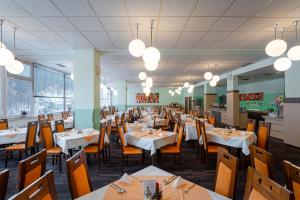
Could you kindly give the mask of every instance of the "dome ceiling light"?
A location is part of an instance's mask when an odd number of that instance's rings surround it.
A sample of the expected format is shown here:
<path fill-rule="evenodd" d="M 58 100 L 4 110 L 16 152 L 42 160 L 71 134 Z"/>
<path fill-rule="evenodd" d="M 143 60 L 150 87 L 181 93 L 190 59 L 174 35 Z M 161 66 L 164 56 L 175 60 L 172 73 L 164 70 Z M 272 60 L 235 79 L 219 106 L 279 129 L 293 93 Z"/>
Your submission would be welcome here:
<path fill-rule="evenodd" d="M 204 79 L 207 80 L 211 80 L 213 76 L 212 72 L 210 72 L 209 67 L 209 63 L 208 66 L 208 71 L 204 73 Z"/>
<path fill-rule="evenodd" d="M 287 54 L 289 59 L 293 61 L 299 61 L 300 59 L 300 44 L 296 45 L 289 49 L 289 50 Z M 296 36 L 296 42 L 298 42 L 298 33 L 297 29 L 298 21 L 296 21 L 298 20 L 294 21 L 294 24 Z"/>
<path fill-rule="evenodd" d="M 147 76 L 145 72 L 140 72 L 138 75 L 139 79 L 141 80 L 145 80 Z"/>
<path fill-rule="evenodd" d="M 151 46 L 147 48 L 146 49 L 143 54 L 143 59 L 145 64 L 145 68 L 150 71 L 154 71 L 158 68 L 158 64 L 160 59 L 160 52 L 157 48 L 153 47 L 153 31 L 154 25 L 153 27 L 154 20 L 151 20 Z"/>
<path fill-rule="evenodd" d="M 277 39 L 276 36 L 278 24 L 274 24 L 275 39 L 271 41 L 266 45 L 265 50 L 266 54 L 271 57 L 277 57 L 281 55 L 285 52 L 287 48 L 287 44 L 285 40 L 284 42 L 283 38 L 281 39 Z M 283 37 L 283 32 L 284 30 L 282 27 L 281 31 Z"/>
<path fill-rule="evenodd" d="M 143 41 L 139 39 L 138 38 L 138 29 L 139 25 L 137 22 L 136 26 L 137 30 L 137 35 L 136 39 L 132 40 L 129 44 L 129 47 L 128 48 L 131 55 L 135 57 L 138 57 L 142 56 L 145 50 L 145 45 Z"/>
<path fill-rule="evenodd" d="M 189 86 L 189 82 L 185 82 L 184 84 L 184 88 L 188 88 Z"/>
<path fill-rule="evenodd" d="M 292 63 L 290 59 L 286 57 L 283 57 L 279 58 L 275 61 L 274 66 L 274 68 L 278 71 L 285 71 L 289 69 L 291 67 Z"/>
<path fill-rule="evenodd" d="M 10 62 L 14 60 L 14 56 L 12 52 L 6 48 L 3 44 L 2 38 L 2 34 L 3 22 L 5 22 L 1 19 L 0 18 L 1 33 L 0 54 L 0 66 L 4 66 Z"/>

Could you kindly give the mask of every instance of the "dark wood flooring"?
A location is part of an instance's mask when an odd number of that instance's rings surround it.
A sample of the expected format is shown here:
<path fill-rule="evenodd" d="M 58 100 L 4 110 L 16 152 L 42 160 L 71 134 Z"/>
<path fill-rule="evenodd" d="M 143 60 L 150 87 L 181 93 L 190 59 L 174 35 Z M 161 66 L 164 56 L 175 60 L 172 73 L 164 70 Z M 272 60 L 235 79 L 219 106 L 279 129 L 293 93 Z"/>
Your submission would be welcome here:
<path fill-rule="evenodd" d="M 206 169 L 204 169 L 196 153 L 196 149 L 193 150 L 191 145 L 187 143 L 183 143 L 182 166 L 182 170 L 175 165 L 172 157 L 164 157 L 159 166 L 155 162 L 155 166 L 196 183 L 213 191 L 214 185 L 215 171 L 216 157 L 210 157 Z M 103 165 L 101 171 L 98 170 L 96 159 L 91 158 L 91 162 L 88 164 L 92 183 L 94 190 L 106 185 L 113 181 L 119 179 L 122 175 L 120 168 L 121 168 L 121 162 L 120 149 L 116 147 L 115 142 L 112 145 L 112 153 L 110 161 Z M 300 166 L 300 149 L 287 145 L 278 140 L 271 138 L 269 145 L 269 150 L 273 155 L 274 178 L 276 182 L 283 185 L 284 183 L 282 168 L 282 160 L 286 159 Z M 57 164 L 53 167 L 49 159 L 47 170 L 54 170 L 56 188 L 59 199 L 70 199 L 69 191 L 65 167 L 65 162 L 63 162 L 63 172 L 59 173 Z M 9 160 L 8 168 L 10 169 L 10 173 L 7 198 L 15 194 L 16 188 L 17 165 L 18 163 L 17 155 L 11 160 Z M 236 199 L 242 199 L 243 195 L 246 176 L 240 167 L 237 186 Z M 130 165 L 124 168 L 127 173 L 132 173 L 141 169 L 139 160 L 128 163 Z M 0 170 L 4 169 L 4 153 L 0 151 Z M 151 161 L 149 158 L 149 152 L 147 152 L 147 156 L 144 167 L 151 165 Z"/>

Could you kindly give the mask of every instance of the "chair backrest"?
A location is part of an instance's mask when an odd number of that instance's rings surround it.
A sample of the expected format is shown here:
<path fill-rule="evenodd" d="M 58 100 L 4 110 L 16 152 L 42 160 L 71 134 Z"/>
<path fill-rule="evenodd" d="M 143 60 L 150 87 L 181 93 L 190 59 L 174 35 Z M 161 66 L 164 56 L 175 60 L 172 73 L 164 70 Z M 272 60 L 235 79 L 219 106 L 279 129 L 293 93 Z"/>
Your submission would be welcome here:
<path fill-rule="evenodd" d="M 44 148 L 42 151 L 19 162 L 18 167 L 17 187 L 17 191 L 21 191 L 22 190 L 29 185 L 39 178 L 45 173 L 46 163 L 46 158 L 47 152 Z"/>
<path fill-rule="evenodd" d="M 107 123 L 106 129 L 106 133 L 109 139 L 110 139 L 111 131 L 111 120 L 108 120 Z"/>
<path fill-rule="evenodd" d="M 67 173 L 68 180 L 70 192 L 73 200 L 74 199 L 75 199 L 89 193 L 93 191 L 92 185 L 91 183 L 89 174 L 86 162 L 85 155 L 83 150 L 81 150 L 73 156 L 66 161 Z"/>
<path fill-rule="evenodd" d="M 105 125 L 101 125 L 100 130 L 98 141 L 98 150 L 102 150 L 104 147 L 105 138 L 105 134 L 106 126 Z"/>
<path fill-rule="evenodd" d="M 283 167 L 285 179 L 286 186 L 289 190 L 293 192 L 293 195 L 291 199 L 299 200 L 300 198 L 300 167 L 297 166 L 288 161 L 284 160 L 283 163 Z"/>
<path fill-rule="evenodd" d="M 237 182 L 238 169 L 238 164 L 239 162 L 237 158 L 232 155 L 225 149 L 221 149 L 218 153 L 217 166 L 216 170 L 215 183 L 215 192 L 231 199 L 235 198 L 234 197 L 236 184 Z"/>
<path fill-rule="evenodd" d="M 56 200 L 57 198 L 56 190 L 55 185 L 53 171 L 49 170 L 51 171 L 46 172 L 43 176 L 36 180 L 34 182 L 12 197 L 8 200 Z"/>
<path fill-rule="evenodd" d="M 263 149 L 268 150 L 269 137 L 270 135 L 271 123 L 267 122 L 263 122 L 263 121 L 259 123 L 258 135 L 257 146 Z"/>
<path fill-rule="evenodd" d="M 177 143 L 176 145 L 177 149 L 181 150 L 179 149 L 181 149 L 181 145 L 183 133 L 183 127 L 181 127 L 180 126 L 179 131 L 177 138 Z"/>
<path fill-rule="evenodd" d="M 214 126 L 216 122 L 216 117 L 212 115 L 211 114 L 208 118 L 208 123 Z"/>
<path fill-rule="evenodd" d="M 5 198 L 7 190 L 9 175 L 9 169 L 4 169 L 6 170 L 0 171 L 0 186 L 1 184 L 0 191 L 0 200 L 5 200 Z"/>
<path fill-rule="evenodd" d="M 57 133 L 61 132 L 65 132 L 64 124 L 64 120 L 56 120 L 55 123 L 55 128 L 56 132 L 59 132 Z"/>
<path fill-rule="evenodd" d="M 253 168 L 262 174 L 267 177 L 272 178 L 271 167 L 271 160 L 272 154 L 268 152 L 265 150 L 253 145 L 250 145 L 249 148 L 250 150 L 251 164 Z"/>
<path fill-rule="evenodd" d="M 8 124 L 8 120 L 6 119 L 0 119 L 0 130 L 2 130 L 9 129 Z"/>
<path fill-rule="evenodd" d="M 208 120 L 209 118 L 209 113 L 207 112 L 205 112 L 204 116 L 205 117 L 203 118 Z"/>
<path fill-rule="evenodd" d="M 255 132 L 256 121 L 253 119 L 248 119 L 246 131 L 251 132 Z"/>
<path fill-rule="evenodd" d="M 48 123 L 44 123 L 40 124 L 40 129 L 42 138 L 44 145 L 44 146 L 46 149 L 50 149 L 50 148 L 54 147 L 54 143 L 53 136 L 52 132 L 51 123 L 47 122 Z"/>
<path fill-rule="evenodd" d="M 122 145 L 122 149 L 126 147 L 126 145 L 124 135 L 123 129 L 120 125 L 118 128 L 118 132 L 120 140 Z"/>
<path fill-rule="evenodd" d="M 48 115 L 47 113 L 47 117 L 48 121 L 53 121 L 54 119 L 53 113 L 49 113 Z"/>
<path fill-rule="evenodd" d="M 128 133 L 128 130 L 127 125 L 125 121 L 122 121 L 123 132 L 126 133 Z"/>
<path fill-rule="evenodd" d="M 173 132 L 176 133 L 178 133 L 179 125 L 178 126 L 178 121 L 175 121 Z"/>
<path fill-rule="evenodd" d="M 200 123 L 200 119 L 195 119 L 195 124 L 198 138 L 198 142 L 200 140 L 201 134 Z"/>
<path fill-rule="evenodd" d="M 41 121 L 46 119 L 45 114 L 42 114 L 38 115 L 38 121 Z"/>
<path fill-rule="evenodd" d="M 62 113 L 62 119 L 67 119 L 69 115 L 70 114 L 66 111 L 65 111 L 63 112 Z"/>
<path fill-rule="evenodd" d="M 115 124 L 119 124 L 119 118 L 117 114 L 115 117 Z"/>
<path fill-rule="evenodd" d="M 36 121 L 32 122 L 28 122 L 27 127 L 27 132 L 25 146 L 26 149 L 35 147 L 36 141 L 36 136 L 38 128 L 38 122 Z"/>
<path fill-rule="evenodd" d="M 267 177 L 263 175 L 251 167 L 248 168 L 246 186 L 245 184 L 244 200 L 289 200 L 291 192 L 278 184 Z"/>
<path fill-rule="evenodd" d="M 208 148 L 208 145 L 206 133 L 205 122 L 201 121 L 200 122 L 200 130 L 202 138 L 203 144 L 203 148 L 206 152 Z"/>

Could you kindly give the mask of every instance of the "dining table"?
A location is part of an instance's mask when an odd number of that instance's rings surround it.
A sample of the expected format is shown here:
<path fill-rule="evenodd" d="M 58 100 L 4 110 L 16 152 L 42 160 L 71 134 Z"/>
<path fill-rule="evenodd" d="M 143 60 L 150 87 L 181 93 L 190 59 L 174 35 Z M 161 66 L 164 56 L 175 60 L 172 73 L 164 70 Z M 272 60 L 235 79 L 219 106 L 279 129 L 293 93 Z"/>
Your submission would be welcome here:
<path fill-rule="evenodd" d="M 12 129 L 8 129 L 0 130 L 0 145 L 9 144 L 20 143 L 25 142 L 27 133 L 27 128 L 10 128 Z"/>
<path fill-rule="evenodd" d="M 191 120 L 193 121 L 186 121 L 185 124 L 185 141 L 194 140 L 198 140 L 198 136 L 196 126 L 195 120 Z M 214 128 L 214 126 L 206 122 L 205 121 L 205 126 L 206 130 L 210 130 L 210 129 Z M 204 119 L 199 119 L 202 120 Z"/>
<path fill-rule="evenodd" d="M 251 144 L 255 144 L 257 140 L 257 135 L 253 132 L 246 131 L 233 129 L 221 128 L 214 128 L 206 130 L 207 141 L 219 144 L 230 147 L 235 147 L 233 148 L 241 149 L 242 153 L 247 156 L 250 155 L 249 145 Z M 200 144 L 202 144 L 202 138 L 200 138 Z"/>
<path fill-rule="evenodd" d="M 62 148 L 62 152 L 68 155 L 69 151 L 67 150 L 82 146 L 85 146 L 92 143 L 98 143 L 99 137 L 99 131 L 94 129 L 89 128 L 91 129 L 74 130 L 76 129 L 70 130 L 72 131 L 64 132 L 54 133 L 54 141 L 58 146 Z M 109 143 L 109 139 L 107 135 L 106 133 L 104 139 L 106 144 L 108 144 Z"/>
<path fill-rule="evenodd" d="M 73 117 L 69 117 L 65 119 L 63 119 L 64 123 L 64 128 L 67 129 L 72 129 L 73 127 Z M 51 126 L 52 130 L 55 130 L 55 121 L 51 121 Z"/>
<path fill-rule="evenodd" d="M 146 182 L 152 181 L 160 183 L 162 195 L 163 200 L 187 200 L 191 199 L 212 200 L 229 200 L 229 198 L 223 196 L 201 186 L 168 172 L 151 165 L 130 175 L 125 174 L 119 179 L 110 184 L 100 188 L 77 199 L 78 200 L 123 200 L 127 199 L 134 200 L 144 200 L 144 190 Z M 121 187 L 123 189 L 127 191 L 123 193 L 117 191 L 117 189 L 112 185 L 117 185 L 117 187 Z M 126 183 L 125 181 L 124 176 L 128 177 Z M 180 185 L 178 180 L 181 180 Z"/>

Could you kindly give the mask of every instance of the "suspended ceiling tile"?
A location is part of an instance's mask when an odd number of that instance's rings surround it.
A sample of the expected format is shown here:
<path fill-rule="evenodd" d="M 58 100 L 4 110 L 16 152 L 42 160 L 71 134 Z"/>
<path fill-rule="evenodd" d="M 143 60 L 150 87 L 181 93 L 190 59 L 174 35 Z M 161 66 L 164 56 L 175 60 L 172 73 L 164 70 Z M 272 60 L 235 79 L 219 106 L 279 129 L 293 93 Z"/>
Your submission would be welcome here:
<path fill-rule="evenodd" d="M 16 24 L 16 25 L 21 27 L 23 29 L 29 31 L 49 31 L 49 28 L 42 23 L 40 21 L 33 17 L 7 17 L 7 19 L 11 21 Z M 5 23 L 4 24 L 5 26 Z"/>
<path fill-rule="evenodd" d="M 79 31 L 104 31 L 104 30 L 100 22 L 97 17 L 69 17 L 69 18 L 74 25 L 76 26 Z"/>
<path fill-rule="evenodd" d="M 88 40 L 93 41 L 109 41 L 109 39 L 106 33 L 107 32 L 82 32 L 82 33 Z"/>
<path fill-rule="evenodd" d="M 76 28 L 69 22 L 67 18 L 63 17 L 40 17 L 39 19 L 54 31 L 76 31 Z"/>
<path fill-rule="evenodd" d="M 159 0 L 152 0 L 148 1 L 140 0 L 126 0 L 128 11 L 129 16 L 158 16 L 159 14 L 160 7 L 161 1 Z"/>
<path fill-rule="evenodd" d="M 188 0 L 184 1 L 180 0 L 165 0 L 161 2 L 163 3 L 162 4 L 160 16 L 190 16 L 195 6 L 196 6 L 197 0 Z"/>
<path fill-rule="evenodd" d="M 98 16 L 127 16 L 125 7 L 124 2 L 123 0 L 89 0 L 90 3 Z"/>
<path fill-rule="evenodd" d="M 181 31 L 183 30 L 186 23 L 187 19 L 186 17 L 160 17 L 159 23 L 159 27 L 158 30 L 161 31 Z"/>
<path fill-rule="evenodd" d="M 248 19 L 244 17 L 221 17 L 212 28 L 211 31 L 233 31 L 237 28 L 244 22 Z"/>
<path fill-rule="evenodd" d="M 36 16 L 62 16 L 62 13 L 48 0 L 14 0 L 15 2 L 33 15 Z"/>
<path fill-rule="evenodd" d="M 57 7 L 67 16 L 94 16 L 95 14 L 89 4 L 88 1 L 84 0 L 52 0 Z"/>
<path fill-rule="evenodd" d="M 224 15 L 225 16 L 251 16 L 262 7 L 270 1 L 268 0 L 238 0 L 240 1 L 235 1 L 232 6 L 228 9 Z"/>
<path fill-rule="evenodd" d="M 79 32 L 56 32 L 67 41 L 72 42 L 81 41 L 79 42 L 86 41 L 87 41 L 85 37 Z"/>
<path fill-rule="evenodd" d="M 130 31 L 128 18 L 126 17 L 101 17 L 101 21 L 103 24 L 106 31 Z"/>
<path fill-rule="evenodd" d="M 208 31 L 216 22 L 218 18 L 216 17 L 191 17 L 189 20 L 185 29 L 185 31 Z"/>
<path fill-rule="evenodd" d="M 234 1 L 232 0 L 199 0 L 199 2 L 193 14 L 195 16 L 221 16 L 225 11 L 231 4 Z"/>

